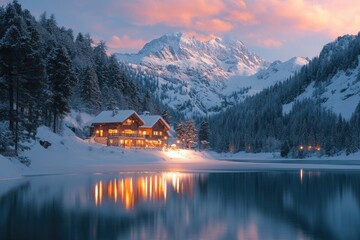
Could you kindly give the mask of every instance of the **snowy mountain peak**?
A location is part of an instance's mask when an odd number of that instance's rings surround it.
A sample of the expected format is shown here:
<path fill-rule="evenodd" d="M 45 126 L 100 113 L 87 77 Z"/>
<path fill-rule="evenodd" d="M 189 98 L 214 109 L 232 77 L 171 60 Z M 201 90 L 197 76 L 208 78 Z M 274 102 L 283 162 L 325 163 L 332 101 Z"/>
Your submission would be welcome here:
<path fill-rule="evenodd" d="M 120 62 L 127 64 L 136 71 L 142 71 L 145 75 L 150 73 L 157 78 L 158 96 L 164 103 L 186 114 L 205 114 L 211 112 L 216 112 L 243 99 L 248 95 L 257 92 L 273 83 L 284 80 L 308 61 L 301 58 L 295 58 L 284 63 L 280 62 L 271 64 L 249 50 L 241 41 L 228 38 L 215 38 L 205 42 L 186 34 L 178 32 L 164 35 L 147 43 L 137 54 L 116 54 Z"/>
<path fill-rule="evenodd" d="M 268 67 L 270 64 L 257 55 L 249 51 L 241 41 L 217 38 L 204 42 L 197 39 L 186 34 L 177 32 L 178 33 L 167 34 L 153 40 L 148 43 L 136 54 L 116 54 L 120 61 L 152 67 L 157 66 L 161 66 L 164 68 L 169 65 L 176 65 L 181 71 L 192 68 L 212 71 L 216 79 L 223 79 L 233 75 L 252 75 L 260 70 Z"/>

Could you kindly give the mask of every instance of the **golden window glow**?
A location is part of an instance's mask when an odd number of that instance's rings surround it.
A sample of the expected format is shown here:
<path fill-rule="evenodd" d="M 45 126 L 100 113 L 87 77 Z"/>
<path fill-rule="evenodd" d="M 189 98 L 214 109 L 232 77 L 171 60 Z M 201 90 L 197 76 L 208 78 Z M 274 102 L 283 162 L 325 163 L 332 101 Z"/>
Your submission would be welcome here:
<path fill-rule="evenodd" d="M 117 134 L 118 130 L 117 132 L 117 129 L 108 129 L 108 133 L 111 134 Z"/>
<path fill-rule="evenodd" d="M 124 121 L 123 125 L 130 125 L 134 123 L 134 120 L 128 119 L 125 121 Z"/>
<path fill-rule="evenodd" d="M 126 134 L 130 134 L 130 135 L 134 134 L 134 131 L 129 129 L 125 129 L 124 132 Z"/>
<path fill-rule="evenodd" d="M 100 137 L 103 137 L 103 130 L 100 130 Z"/>

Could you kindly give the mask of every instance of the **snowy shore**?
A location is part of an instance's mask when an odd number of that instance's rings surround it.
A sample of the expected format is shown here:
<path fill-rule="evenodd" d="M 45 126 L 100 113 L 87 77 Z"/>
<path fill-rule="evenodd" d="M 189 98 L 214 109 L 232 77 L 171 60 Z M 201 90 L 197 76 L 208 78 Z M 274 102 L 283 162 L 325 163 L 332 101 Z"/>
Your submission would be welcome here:
<path fill-rule="evenodd" d="M 14 159 L 9 159 L 0 155 L 0 180 L 23 177 L 27 176 L 57 174 L 90 174 L 100 172 L 109 172 L 113 173 L 122 172 L 158 172 L 162 171 L 191 172 L 216 171 L 255 171 L 278 170 L 319 169 L 340 170 L 360 170 L 360 153 L 352 154 L 348 156 L 342 155 L 329 158 L 324 157 L 320 158 L 294 159 L 282 159 L 278 155 L 270 153 L 264 153 L 252 154 L 248 153 L 224 154 L 220 154 L 212 152 L 199 152 L 191 150 L 174 150 L 164 151 L 152 149 L 126 149 L 115 147 L 108 147 L 77 138 L 70 130 L 66 129 L 62 136 L 53 133 L 45 127 L 40 127 L 38 133 L 39 140 L 45 140 L 51 143 L 51 146 L 46 149 L 37 141 L 31 146 L 31 150 L 27 151 L 25 156 L 31 160 L 31 165 L 27 167 Z"/>

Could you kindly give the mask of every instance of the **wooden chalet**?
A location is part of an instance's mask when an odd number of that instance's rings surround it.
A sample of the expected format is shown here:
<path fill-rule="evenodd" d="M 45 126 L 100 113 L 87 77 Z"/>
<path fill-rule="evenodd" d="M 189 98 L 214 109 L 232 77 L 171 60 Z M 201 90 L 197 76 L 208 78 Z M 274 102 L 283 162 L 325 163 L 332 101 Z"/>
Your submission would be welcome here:
<path fill-rule="evenodd" d="M 134 110 L 115 110 L 111 111 L 103 111 L 90 122 L 90 133 L 96 142 L 112 146 L 133 147 L 148 148 L 163 147 L 168 139 L 170 127 L 163 118 L 159 116 L 143 115 L 138 115 Z"/>
<path fill-rule="evenodd" d="M 167 141 L 170 136 L 169 132 L 170 128 L 170 127 L 166 121 L 160 116 L 156 115 L 140 115 L 140 118 L 144 121 L 144 125 L 140 126 L 139 130 L 145 138 L 146 140 L 146 147 L 162 147 Z"/>

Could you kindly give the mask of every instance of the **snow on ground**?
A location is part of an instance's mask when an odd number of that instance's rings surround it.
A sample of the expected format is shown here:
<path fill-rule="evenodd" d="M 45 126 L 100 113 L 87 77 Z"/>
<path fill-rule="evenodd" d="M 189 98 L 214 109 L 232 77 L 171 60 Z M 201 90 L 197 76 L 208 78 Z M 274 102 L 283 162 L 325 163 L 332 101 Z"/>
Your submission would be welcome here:
<path fill-rule="evenodd" d="M 326 84 L 324 82 L 323 91 L 320 95 L 319 87 L 315 87 L 315 83 L 313 82 L 305 89 L 304 93 L 301 94 L 292 102 L 283 106 L 283 115 L 287 114 L 291 111 L 295 101 L 299 101 L 303 100 L 307 98 L 313 99 L 317 98 L 322 101 L 322 106 L 332 111 L 336 114 L 341 114 L 346 120 L 350 119 L 358 104 L 360 100 L 360 81 L 358 78 L 358 74 L 360 70 L 360 63 L 359 66 L 353 70 L 340 71 L 334 76 Z M 319 95 L 317 97 L 316 90 Z"/>
<path fill-rule="evenodd" d="M 31 160 L 31 165 L 27 167 L 21 164 L 15 159 L 10 160 L 0 155 L 0 179 L 18 178 L 24 176 L 59 174 L 113 173 L 122 172 L 192 172 L 215 171 L 244 171 L 253 170 L 264 171 L 273 169 L 282 170 L 307 168 L 328 169 L 360 169 L 360 161 L 353 160 L 360 160 L 360 153 L 353 154 L 348 156 L 342 155 L 335 157 L 329 158 L 291 159 L 283 159 L 279 157 L 278 153 L 262 153 L 254 154 L 241 152 L 236 154 L 226 153 L 220 154 L 208 151 L 178 150 L 171 150 L 163 151 L 156 149 L 127 149 L 116 147 L 109 147 L 76 137 L 70 129 L 65 128 L 62 136 L 52 133 L 51 130 L 45 127 L 40 127 L 37 134 L 38 140 L 32 144 L 31 150 L 27 151 L 24 155 Z M 39 140 L 51 142 L 51 146 L 46 149 L 39 144 Z"/>

